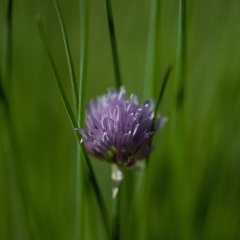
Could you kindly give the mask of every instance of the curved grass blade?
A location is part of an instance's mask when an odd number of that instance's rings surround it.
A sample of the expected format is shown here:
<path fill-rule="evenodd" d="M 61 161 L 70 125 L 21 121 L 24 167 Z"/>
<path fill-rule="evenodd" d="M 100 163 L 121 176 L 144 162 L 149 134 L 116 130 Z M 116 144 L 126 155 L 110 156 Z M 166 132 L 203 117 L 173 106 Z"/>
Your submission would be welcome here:
<path fill-rule="evenodd" d="M 158 109 L 160 104 L 163 97 L 163 96 L 167 82 L 169 78 L 172 68 L 173 67 L 169 66 L 166 71 L 162 82 L 161 88 L 159 93 L 158 100 L 157 100 L 154 112 L 154 115 L 151 128 L 152 132 L 154 131 L 155 126 L 157 118 Z M 153 138 L 152 137 L 149 143 L 149 146 L 151 146 L 151 143 Z"/>
<path fill-rule="evenodd" d="M 77 122 L 75 118 L 69 103 L 62 85 L 60 79 L 56 66 L 46 39 L 40 16 L 41 15 L 36 15 L 35 19 L 36 19 L 39 32 L 42 41 L 49 58 L 52 68 L 55 79 L 61 96 L 65 107 L 69 117 L 76 136 L 78 140 L 79 144 L 80 142 L 80 137 L 75 130 L 78 126 L 77 127 Z M 84 157 L 87 171 L 88 171 L 88 175 L 94 189 L 95 194 L 98 201 L 99 206 L 105 225 L 106 230 L 109 235 L 110 235 L 109 223 L 108 219 L 109 219 L 106 207 L 101 193 L 99 187 L 89 158 L 85 148 L 84 145 L 80 145 L 81 151 Z"/>
<path fill-rule="evenodd" d="M 68 40 L 67 34 L 64 22 L 59 7 L 57 0 L 53 0 L 53 1 L 58 18 L 60 25 L 62 33 L 65 49 L 67 57 L 68 64 L 70 75 L 71 82 L 72 88 L 73 97 L 76 109 L 76 112 L 78 109 L 78 103 L 79 105 L 78 98 L 78 92 L 76 80 L 74 68 L 70 50 Z"/>
<path fill-rule="evenodd" d="M 72 125 L 73 129 L 77 128 L 77 123 L 70 105 L 64 90 L 61 82 L 60 77 L 57 70 L 56 65 L 49 47 L 47 42 L 43 27 L 40 15 L 36 15 L 35 18 L 36 19 L 39 32 L 42 42 L 45 48 L 45 49 L 50 61 L 57 86 L 61 96 L 63 102 L 69 117 Z M 76 133 L 77 138 L 80 140 L 80 138 Z"/>
<path fill-rule="evenodd" d="M 118 53 L 116 36 L 114 23 L 112 10 L 111 1 L 112 0 L 106 0 L 106 6 L 107 12 L 108 24 L 110 36 L 111 44 L 113 59 L 114 69 L 115 73 L 116 85 L 117 88 L 120 88 L 121 84 L 121 78 L 119 62 L 119 57 Z"/>

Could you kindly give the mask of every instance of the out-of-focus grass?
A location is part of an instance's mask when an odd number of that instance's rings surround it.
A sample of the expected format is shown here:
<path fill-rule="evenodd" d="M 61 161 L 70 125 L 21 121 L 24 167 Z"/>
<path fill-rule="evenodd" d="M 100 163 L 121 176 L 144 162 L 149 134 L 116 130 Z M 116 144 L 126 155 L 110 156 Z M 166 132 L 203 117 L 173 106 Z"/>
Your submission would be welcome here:
<path fill-rule="evenodd" d="M 169 64 L 173 64 L 173 70 L 161 106 L 161 113 L 169 117 L 169 121 L 153 141 L 158 147 L 151 156 L 149 168 L 147 223 L 147 239 L 229 239 L 239 239 L 240 211 L 239 207 L 240 187 L 239 181 L 240 167 L 240 115 L 239 111 L 240 107 L 240 46 L 239 17 L 240 3 L 236 1 L 187 1 L 187 49 L 186 94 L 183 119 L 184 131 L 182 144 L 184 156 L 179 158 L 175 155 L 178 145 L 171 132 L 172 113 L 175 99 L 174 82 L 176 75 L 176 56 L 178 16 L 178 1 L 160 1 L 160 13 L 158 37 L 156 79 L 152 87 L 156 99 L 163 74 Z M 7 158 L 12 156 L 6 148 L 5 125 L 1 111 L 0 126 L 0 239 L 19 239 L 17 227 L 20 220 L 24 239 L 73 239 L 74 233 L 75 168 L 76 148 L 75 137 L 54 82 L 49 64 L 41 44 L 34 19 L 35 13 L 40 13 L 67 93 L 70 100 L 71 86 L 61 33 L 54 7 L 51 1 L 29 1 L 13 2 L 12 74 L 11 83 L 8 95 L 12 120 L 20 157 L 14 162 L 17 173 L 14 189 L 10 182 Z M 128 93 L 137 92 L 142 101 L 143 83 L 144 79 L 150 11 L 150 1 L 119 1 L 113 0 L 112 4 L 117 37 L 122 79 Z M 89 64 L 86 96 L 88 100 L 105 92 L 107 88 L 115 85 L 105 5 L 105 1 L 92 1 L 90 7 Z M 79 17 L 79 1 L 59 1 L 68 34 L 75 69 L 78 77 L 80 46 Z M 111 195 L 110 165 L 94 159 L 92 162 L 106 200 L 110 209 Z M 127 227 L 123 224 L 128 220 L 130 208 L 126 200 L 121 205 L 122 215 L 121 227 L 129 230 L 121 232 L 123 239 L 133 238 L 139 229 L 136 221 Z M 95 231 L 93 219 L 97 219 L 99 239 L 105 239 L 103 228 L 98 210 L 91 212 L 92 203 L 86 202 L 88 226 L 86 230 Z M 128 172 L 123 184 L 125 190 L 122 194 L 131 200 L 131 175 L 136 173 Z M 0 30 L 3 37 L 7 1 L 0 1 Z M 19 220 L 14 212 L 14 203 L 18 200 Z M 134 219 L 141 220 L 142 213 L 140 207 Z M 0 50 L 2 55 L 3 38 L 0 37 Z M 13 199 L 12 190 L 19 196 Z M 90 231 L 88 239 L 94 238 Z"/>

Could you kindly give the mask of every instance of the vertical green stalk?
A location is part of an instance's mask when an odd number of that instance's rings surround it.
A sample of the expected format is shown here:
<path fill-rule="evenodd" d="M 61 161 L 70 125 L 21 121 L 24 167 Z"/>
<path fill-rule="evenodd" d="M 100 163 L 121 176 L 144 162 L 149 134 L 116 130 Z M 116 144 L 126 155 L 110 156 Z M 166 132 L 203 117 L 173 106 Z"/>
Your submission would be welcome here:
<path fill-rule="evenodd" d="M 188 240 L 192 239 L 191 234 L 188 229 L 191 223 L 190 221 L 188 207 L 186 207 L 186 201 L 189 192 L 188 187 L 189 182 L 186 167 L 183 167 L 184 160 L 186 159 L 185 153 L 186 149 L 184 145 L 185 141 L 184 133 L 185 135 L 184 124 L 184 106 L 186 74 L 186 57 L 187 55 L 186 50 L 187 45 L 186 12 L 186 0 L 179 0 L 179 8 L 178 31 L 177 52 L 176 73 L 175 92 L 176 100 L 173 113 L 172 130 L 173 152 L 172 150 L 173 168 L 173 176 L 176 183 L 174 187 L 175 187 L 172 198 L 174 199 L 173 210 L 176 214 L 177 219 L 181 219 L 178 223 L 181 230 L 180 234 L 180 238 Z M 186 196 L 180 198 L 178 196 Z"/>
<path fill-rule="evenodd" d="M 94 190 L 95 196 L 96 196 L 99 207 L 103 220 L 103 221 L 107 236 L 110 238 L 111 237 L 111 233 L 109 223 L 110 223 L 109 216 L 104 200 L 96 179 L 95 175 L 86 150 L 85 147 L 82 147 L 81 149 L 85 159 L 87 159 L 89 160 L 85 161 L 86 164 L 89 171 L 88 175 Z"/>
<path fill-rule="evenodd" d="M 157 52 L 158 40 L 159 22 L 159 18 L 160 0 L 152 0 L 151 3 L 150 17 L 149 24 L 148 41 L 145 73 L 143 87 L 143 99 L 153 98 L 153 88 L 154 82 L 156 75 L 156 68 Z M 147 194 L 147 189 L 148 169 L 141 171 L 138 177 L 136 182 L 136 186 L 133 197 L 132 209 L 132 213 L 134 213 L 134 209 L 140 211 L 141 217 L 141 221 L 138 222 L 139 226 L 137 234 L 139 239 L 145 239 L 146 231 L 147 206 L 147 199 L 146 192 Z M 145 162 L 148 163 L 148 158 Z M 142 201 L 136 201 L 140 199 Z"/>
<path fill-rule="evenodd" d="M 157 52 L 158 37 L 159 25 L 159 10 L 160 0 L 152 0 L 151 3 L 151 8 L 149 25 L 148 40 L 147 54 L 146 61 L 146 65 L 144 81 L 143 94 L 143 99 L 152 98 L 153 98 L 153 88 L 155 76 Z"/>
<path fill-rule="evenodd" d="M 88 39 L 89 19 L 89 1 L 87 0 L 80 0 L 80 12 L 81 20 L 80 18 L 81 27 L 80 31 L 81 35 L 80 57 L 80 71 L 79 92 L 79 100 L 78 119 L 78 123 L 80 127 L 83 127 L 84 123 L 84 116 L 85 100 L 87 76 L 88 62 Z"/>
<path fill-rule="evenodd" d="M 119 57 L 118 53 L 116 36 L 114 22 L 112 10 L 111 0 L 106 0 L 107 17 L 110 36 L 111 45 L 112 51 L 114 70 L 115 74 L 116 86 L 119 89 L 122 83 L 121 82 L 120 66 L 119 61 Z M 118 193 L 112 201 L 112 214 L 113 226 L 112 239 L 117 240 L 119 239 L 119 220 L 118 215 L 119 207 L 119 202 L 118 198 L 119 198 Z"/>
<path fill-rule="evenodd" d="M 153 98 L 153 88 L 156 75 L 156 64 L 157 52 L 158 40 L 159 18 L 159 12 L 160 0 L 152 0 L 151 3 L 150 15 L 148 37 L 148 41 L 146 59 L 145 75 L 144 77 L 142 98 L 145 99 L 149 98 Z M 138 222 L 137 225 L 139 224 L 137 234 L 138 239 L 145 239 L 146 235 L 147 207 L 147 195 L 146 197 L 147 189 L 148 169 L 141 172 L 137 178 L 135 184 L 135 191 L 133 197 L 131 214 L 134 222 L 139 219 L 135 219 L 133 214 L 136 212 L 141 211 L 141 221 Z M 148 163 L 148 158 L 145 162 Z"/>
<path fill-rule="evenodd" d="M 65 49 L 66 52 L 69 69 L 71 82 L 72 88 L 73 98 L 76 109 L 77 111 L 78 107 L 78 93 L 75 74 L 73 63 L 69 46 L 66 30 L 59 7 L 57 0 L 53 0 L 53 1 L 55 8 L 59 21 L 62 33 Z"/>
<path fill-rule="evenodd" d="M 87 229 L 87 230 L 89 237 L 85 236 L 85 238 L 81 238 L 82 239 L 86 239 L 99 240 L 100 238 L 98 226 L 98 218 L 94 216 L 96 216 L 96 205 L 95 198 L 94 194 L 93 189 L 87 187 L 89 186 L 87 184 L 85 188 L 86 189 L 87 201 L 87 212 L 86 216 L 88 224 Z M 93 230 L 94 228 L 94 232 Z M 87 239 L 86 237 L 88 237 Z"/>
<path fill-rule="evenodd" d="M 75 130 L 78 126 L 77 122 L 73 113 L 61 82 L 61 80 L 57 70 L 56 65 L 51 52 L 48 44 L 46 38 L 42 24 L 41 20 L 40 15 L 36 15 L 35 19 L 36 19 L 39 32 L 42 42 L 47 54 L 50 61 L 56 83 L 61 97 L 68 115 L 72 126 L 79 143 L 80 143 L 80 139 L 81 139 L 79 135 Z M 105 204 L 100 190 L 93 170 L 91 163 L 85 148 L 83 145 L 80 145 L 81 151 L 84 157 L 85 162 L 87 171 L 88 171 L 88 176 L 90 180 L 94 190 L 99 206 L 103 219 L 104 225 L 107 233 L 110 237 L 109 220 L 109 218 Z"/>
<path fill-rule="evenodd" d="M 111 43 L 112 52 L 114 69 L 115 74 L 116 86 L 119 89 L 122 83 L 121 80 L 120 68 L 118 51 L 117 47 L 117 43 L 115 29 L 113 15 L 112 11 L 111 0 L 106 0 L 107 17 Z"/>
<path fill-rule="evenodd" d="M 80 53 L 80 76 L 78 98 L 79 105 L 78 108 L 78 123 L 79 127 L 83 127 L 84 121 L 84 116 L 85 98 L 87 77 L 88 57 L 88 30 L 89 8 L 89 0 L 80 0 L 80 34 L 81 38 Z M 75 239 L 81 239 L 85 239 L 85 223 L 84 225 L 85 219 L 85 201 L 87 205 L 89 201 L 83 200 L 90 195 L 85 196 L 86 191 L 85 187 L 86 187 L 87 176 L 83 168 L 83 161 L 81 161 L 81 156 L 80 145 L 77 150 L 76 177 L 76 214 L 75 235 Z M 81 226 L 81 231 L 79 236 L 79 230 Z"/>
<path fill-rule="evenodd" d="M 112 164 L 112 172 L 111 176 L 112 180 L 112 240 L 119 240 L 120 238 L 120 222 L 119 215 L 120 197 L 120 191 L 121 183 L 123 179 L 124 175 L 124 169 L 120 167 L 119 168 L 116 164 Z"/>
<path fill-rule="evenodd" d="M 185 81 L 186 63 L 186 0 L 179 0 L 179 16 L 178 37 L 177 58 L 177 78 L 176 87 L 177 105 L 178 107 L 182 107 L 184 100 Z"/>
<path fill-rule="evenodd" d="M 74 239 L 76 240 L 80 239 L 84 239 L 85 233 L 84 223 L 85 209 L 84 207 L 85 199 L 84 195 L 85 191 L 85 172 L 82 166 L 83 165 L 81 159 L 82 157 L 81 152 L 81 148 L 78 144 L 77 148 L 76 167 L 76 180 L 75 187 L 76 185 L 75 198 L 75 232 Z"/>
<path fill-rule="evenodd" d="M 112 199 L 112 221 L 113 219 L 112 228 L 112 240 L 119 240 L 120 238 L 120 230 L 119 223 L 120 219 L 119 218 L 120 196 L 120 188 L 119 191 L 115 197 L 115 198 Z"/>

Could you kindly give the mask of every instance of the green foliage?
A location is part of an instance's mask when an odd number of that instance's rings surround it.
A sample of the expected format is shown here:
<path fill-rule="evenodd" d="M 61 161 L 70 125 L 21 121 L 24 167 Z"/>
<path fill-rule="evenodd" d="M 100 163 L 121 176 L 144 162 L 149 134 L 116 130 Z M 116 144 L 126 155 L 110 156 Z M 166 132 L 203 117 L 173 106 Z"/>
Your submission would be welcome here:
<path fill-rule="evenodd" d="M 149 159 L 149 166 L 145 172 L 125 171 L 125 176 L 121 186 L 119 198 L 119 239 L 134 239 L 233 240 L 240 239 L 240 210 L 239 206 L 240 190 L 239 178 L 240 172 L 240 80 L 240 45 L 239 17 L 240 1 L 186 1 L 186 20 L 184 46 L 183 51 L 179 51 L 179 1 L 112 0 L 111 4 L 115 27 L 115 34 L 122 81 L 128 93 L 137 92 L 141 101 L 150 94 L 157 100 L 165 71 L 171 64 L 172 70 L 159 108 L 163 116 L 168 116 L 169 120 L 164 128 L 154 138 L 152 144 L 158 146 Z M 47 55 L 43 49 L 34 18 L 36 13 L 40 12 L 49 45 L 71 109 L 75 109 L 72 93 L 71 80 L 80 78 L 80 59 L 84 59 L 85 65 L 81 65 L 85 72 L 81 79 L 87 80 L 85 91 L 86 101 L 105 92 L 107 88 L 115 86 L 115 75 L 107 17 L 106 1 L 92 1 L 88 7 L 89 19 L 86 31 L 82 31 L 82 15 L 79 1 L 58 1 L 68 38 L 68 43 L 64 45 L 57 15 L 52 1 L 13 1 L 12 22 L 7 11 L 8 1 L 4 0 L 0 2 L 0 55 L 0 82 L 0 239 L 28 240 L 37 239 L 74 239 L 76 232 L 76 173 L 77 145 L 75 136 L 54 81 Z M 85 189 L 85 195 L 80 195 L 84 213 L 79 226 L 82 239 L 107 239 L 101 211 L 91 182 L 81 177 L 82 181 L 80 186 Z M 90 159 L 109 212 L 111 208 L 111 165 L 95 159 Z M 182 81 L 185 95 L 181 109 L 176 111 L 176 81 L 179 77 L 179 59 L 184 59 L 184 72 Z M 70 74 L 64 46 L 71 51 L 70 69 L 76 69 L 76 77 Z M 149 30 L 151 20 L 157 32 Z M 80 46 L 84 46 L 85 56 L 81 55 Z M 147 61 L 150 57 L 153 64 L 152 68 Z M 147 85 L 147 75 L 152 76 Z M 79 30 L 88 35 L 83 37 Z M 136 197 L 134 189 L 139 189 Z M 139 186 L 139 178 L 143 179 Z"/>

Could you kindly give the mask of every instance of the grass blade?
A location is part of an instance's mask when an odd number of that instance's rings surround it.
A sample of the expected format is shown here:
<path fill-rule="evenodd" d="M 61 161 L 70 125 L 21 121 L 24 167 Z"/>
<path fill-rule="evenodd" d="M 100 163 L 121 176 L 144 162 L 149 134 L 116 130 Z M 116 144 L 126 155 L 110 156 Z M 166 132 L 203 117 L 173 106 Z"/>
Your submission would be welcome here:
<path fill-rule="evenodd" d="M 184 105 L 185 91 L 186 69 L 186 4 L 186 0 L 179 0 L 179 8 L 178 31 L 177 45 L 176 68 L 175 91 L 176 104 L 175 102 L 174 106 L 174 110 L 172 116 L 171 136 L 172 142 L 172 148 L 173 150 L 171 154 L 172 162 L 172 171 L 174 178 L 178 180 L 178 187 L 173 188 L 173 207 L 178 215 L 183 217 L 178 223 L 179 227 L 182 231 L 181 234 L 183 239 L 192 239 L 191 232 L 192 231 L 188 231 L 191 224 L 191 208 L 185 208 L 186 204 L 185 199 L 188 199 L 190 186 L 189 188 L 190 179 L 188 175 L 188 169 L 182 166 L 186 161 L 188 148 L 186 144 L 186 127 L 184 123 L 187 120 L 184 116 Z M 180 194 L 182 196 L 187 196 L 184 198 L 179 198 Z"/>
<path fill-rule="evenodd" d="M 47 54 L 49 58 L 53 72 L 56 82 L 57 86 L 61 96 L 63 102 L 68 115 L 72 125 L 73 129 L 77 128 L 77 122 L 75 118 L 72 110 L 66 95 L 61 82 L 60 77 L 57 70 L 56 65 L 49 47 L 47 42 L 43 27 L 40 15 L 36 15 L 35 19 L 36 19 L 37 24 L 40 36 L 43 44 L 45 48 Z M 80 142 L 80 138 L 79 135 L 76 134 L 77 137 Z"/>
<path fill-rule="evenodd" d="M 82 147 L 82 152 L 84 156 L 85 159 L 88 159 L 88 161 L 85 161 L 89 170 L 89 177 L 93 187 L 96 197 L 98 201 L 99 208 L 102 216 L 106 232 L 109 238 L 111 238 L 110 221 L 109 214 L 106 207 L 105 203 L 99 188 L 95 175 L 87 153 L 85 147 Z"/>
<path fill-rule="evenodd" d="M 78 123 L 80 127 L 83 126 L 84 122 L 84 118 L 85 98 L 86 86 L 87 70 L 88 64 L 87 66 L 88 60 L 88 34 L 89 8 L 89 4 L 88 0 L 81 0 L 80 10 L 81 22 L 81 37 L 80 58 L 80 72 L 79 93 L 79 100 L 78 119 Z"/>
<path fill-rule="evenodd" d="M 148 43 L 147 51 L 146 66 L 145 72 L 144 83 L 143 99 L 152 98 L 153 98 L 153 85 L 155 76 L 156 62 L 156 56 L 157 56 L 156 52 L 158 39 L 159 19 L 159 9 L 160 1 L 158 0 L 152 0 L 151 5 L 151 11 L 150 16 L 151 16 L 149 24 Z"/>
<path fill-rule="evenodd" d="M 119 59 L 117 46 L 117 42 L 116 38 L 114 22 L 113 17 L 111 2 L 111 0 L 106 0 L 106 6 L 107 12 L 108 24 L 110 36 L 111 44 L 113 59 L 114 69 L 115 73 L 116 87 L 119 89 L 122 83 L 121 82 L 121 76 L 120 72 Z"/>
<path fill-rule="evenodd" d="M 68 40 L 67 34 L 64 22 L 63 23 L 62 15 L 60 11 L 59 6 L 57 0 L 53 0 L 53 1 L 58 18 L 61 28 L 64 44 L 67 57 L 68 64 L 70 75 L 71 82 L 72 88 L 73 97 L 76 109 L 77 111 L 78 109 L 78 103 L 79 105 L 78 98 L 78 92 L 76 80 L 74 68 L 70 50 Z"/>
<path fill-rule="evenodd" d="M 82 127 L 84 123 L 84 114 L 86 85 L 88 56 L 88 27 L 89 7 L 88 0 L 80 0 L 80 35 L 81 39 L 80 52 L 80 76 L 78 98 L 79 103 L 78 110 L 78 123 L 79 127 Z M 80 160 L 82 156 L 79 147 L 78 149 L 77 155 L 76 174 L 76 215 L 75 238 L 76 240 L 80 238 L 85 240 L 85 226 L 86 228 L 85 219 L 85 206 L 84 199 L 87 203 L 92 200 L 85 199 L 91 196 L 87 194 L 86 183 L 88 179 L 83 169 L 83 161 Z M 81 232 L 79 227 L 79 226 L 81 226 Z"/>
<path fill-rule="evenodd" d="M 119 191 L 116 196 L 112 199 L 112 216 L 113 224 L 112 222 L 113 226 L 112 235 L 112 240 L 119 240 L 120 238 L 120 227 L 119 210 L 120 198 L 119 194 L 120 196 L 120 191 Z"/>
<path fill-rule="evenodd" d="M 172 68 L 173 67 L 169 66 L 166 71 L 163 79 L 160 91 L 158 97 L 155 108 L 154 113 L 154 117 L 152 122 L 152 126 L 151 127 L 153 133 L 155 126 L 157 118 L 158 109 L 160 104 L 163 97 L 163 96 L 167 82 L 169 78 Z M 149 144 L 151 146 L 152 137 Z"/>
<path fill-rule="evenodd" d="M 186 0 L 180 0 L 179 3 L 180 3 L 179 8 L 179 19 L 178 38 L 177 58 L 177 80 L 176 84 L 177 100 L 177 105 L 181 107 L 183 103 L 184 99 L 185 78 L 186 62 Z"/>
<path fill-rule="evenodd" d="M 76 136 L 80 144 L 80 137 L 75 130 L 76 129 L 78 125 L 71 108 L 61 82 L 54 60 L 47 42 L 41 20 L 40 15 L 36 15 L 35 19 L 36 19 L 39 32 L 42 41 L 49 58 L 52 68 L 53 72 L 56 82 L 58 88 L 63 101 L 65 107 L 69 117 Z M 84 146 L 85 145 L 80 145 L 81 149 L 83 155 L 85 160 L 86 168 L 88 171 L 88 175 L 94 190 L 99 206 L 104 222 L 106 230 L 110 237 L 109 220 L 109 218 L 105 204 L 101 193 L 92 167 L 88 155 Z"/>

